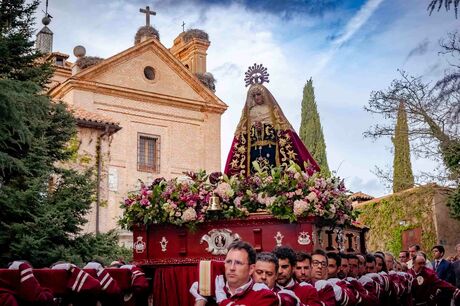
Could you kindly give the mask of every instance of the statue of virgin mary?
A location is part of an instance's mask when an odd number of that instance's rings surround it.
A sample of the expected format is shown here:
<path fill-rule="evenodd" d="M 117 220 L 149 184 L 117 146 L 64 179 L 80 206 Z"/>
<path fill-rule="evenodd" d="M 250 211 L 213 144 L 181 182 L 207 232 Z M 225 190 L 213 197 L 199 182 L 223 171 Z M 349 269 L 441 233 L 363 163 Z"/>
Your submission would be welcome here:
<path fill-rule="evenodd" d="M 292 161 L 301 166 L 303 170 L 310 174 L 320 170 L 318 165 L 284 115 L 276 100 L 263 83 L 268 81 L 267 69 L 260 65 L 254 64 L 246 73 L 246 86 L 250 85 L 247 94 L 246 102 L 238 125 L 234 137 L 226 163 L 225 170 L 226 175 L 237 175 L 248 176 L 254 173 L 253 162 L 257 161 L 260 167 L 280 167 L 287 168 Z"/>

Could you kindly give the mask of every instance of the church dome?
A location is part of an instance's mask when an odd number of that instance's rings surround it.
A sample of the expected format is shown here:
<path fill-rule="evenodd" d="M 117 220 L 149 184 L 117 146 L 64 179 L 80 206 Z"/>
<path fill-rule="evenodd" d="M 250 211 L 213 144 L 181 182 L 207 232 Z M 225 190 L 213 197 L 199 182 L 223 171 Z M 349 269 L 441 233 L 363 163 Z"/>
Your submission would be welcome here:
<path fill-rule="evenodd" d="M 209 36 L 205 31 L 198 29 L 190 29 L 183 33 L 183 39 L 186 43 L 187 42 L 193 39 L 193 38 L 209 41 Z"/>
<path fill-rule="evenodd" d="M 140 28 L 139 29 L 135 36 L 135 43 L 136 45 L 143 41 L 147 38 L 154 38 L 158 40 L 160 39 L 159 31 L 153 27 L 151 26 L 144 26 Z"/>

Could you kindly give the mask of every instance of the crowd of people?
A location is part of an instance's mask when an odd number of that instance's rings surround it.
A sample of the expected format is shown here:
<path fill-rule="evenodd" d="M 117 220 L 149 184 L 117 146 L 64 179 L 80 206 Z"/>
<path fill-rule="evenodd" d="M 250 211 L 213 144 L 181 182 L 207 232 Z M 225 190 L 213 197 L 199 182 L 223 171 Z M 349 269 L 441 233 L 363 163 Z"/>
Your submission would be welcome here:
<path fill-rule="evenodd" d="M 28 261 L 13 261 L 7 269 L 12 273 L 4 273 L 0 279 L 0 306 L 37 305 L 52 305 L 93 306 L 137 305 L 141 306 L 148 305 L 149 287 L 149 282 L 144 273 L 139 267 L 117 261 L 113 262 L 110 266 L 104 267 L 99 261 L 92 261 L 85 265 L 82 269 L 73 264 L 66 262 L 57 262 L 48 269 L 42 269 L 34 270 Z"/>
<path fill-rule="evenodd" d="M 425 253 L 421 251 L 419 245 L 412 245 L 408 251 L 401 251 L 398 260 L 390 253 L 378 252 L 366 254 L 347 254 L 332 252 L 327 253 L 319 248 L 310 254 L 303 252 L 295 252 L 292 248 L 284 246 L 278 247 L 272 252 L 262 252 L 257 254 L 249 242 L 237 241 L 230 245 L 224 263 L 225 275 L 216 275 L 215 280 L 215 289 L 212 296 L 201 296 L 198 281 L 191 286 L 190 293 L 195 297 L 195 306 L 212 305 L 324 305 L 328 306 L 337 305 L 440 305 L 460 305 L 459 273 L 460 243 L 457 247 L 457 257 L 454 263 L 443 258 L 445 251 L 442 245 L 432 247 L 433 262 L 428 261 Z"/>

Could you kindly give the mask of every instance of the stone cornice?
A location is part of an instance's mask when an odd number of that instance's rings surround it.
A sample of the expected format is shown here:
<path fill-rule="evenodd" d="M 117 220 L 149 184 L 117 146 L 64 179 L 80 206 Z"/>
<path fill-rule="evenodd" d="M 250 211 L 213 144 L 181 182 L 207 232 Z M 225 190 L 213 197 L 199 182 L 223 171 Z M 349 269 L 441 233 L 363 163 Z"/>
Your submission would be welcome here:
<path fill-rule="evenodd" d="M 55 100 L 59 100 L 70 91 L 74 89 L 79 89 L 117 97 L 126 98 L 146 102 L 156 103 L 179 107 L 204 112 L 212 112 L 221 114 L 226 110 L 227 106 L 218 105 L 189 99 L 185 99 L 167 95 L 134 89 L 112 85 L 90 81 L 72 78 L 70 78 L 60 85 L 50 90 L 49 95 Z"/>

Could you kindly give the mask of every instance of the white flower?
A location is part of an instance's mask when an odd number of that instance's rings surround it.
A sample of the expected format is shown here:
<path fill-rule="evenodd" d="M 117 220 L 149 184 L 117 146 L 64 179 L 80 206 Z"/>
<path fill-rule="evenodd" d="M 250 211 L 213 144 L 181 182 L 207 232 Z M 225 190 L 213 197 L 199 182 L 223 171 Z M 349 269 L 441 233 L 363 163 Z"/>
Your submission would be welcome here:
<path fill-rule="evenodd" d="M 306 201 L 301 200 L 297 200 L 293 202 L 295 203 L 294 204 L 293 211 L 296 216 L 300 216 L 301 215 L 308 209 L 309 205 Z"/>
<path fill-rule="evenodd" d="M 276 200 L 276 196 L 272 196 L 274 197 L 266 197 L 265 204 L 268 207 L 272 205 L 275 201 Z"/>
<path fill-rule="evenodd" d="M 188 185 L 189 185 L 189 186 L 193 184 L 195 182 L 188 176 L 181 176 L 177 177 L 177 182 L 181 184 Z"/>
<path fill-rule="evenodd" d="M 225 182 L 223 182 L 219 184 L 214 191 L 217 195 L 218 195 L 223 199 L 227 199 L 233 196 L 234 195 L 234 191 L 233 190 L 229 184 Z"/>
<path fill-rule="evenodd" d="M 315 192 L 310 192 L 306 198 L 306 199 L 311 203 L 318 201 L 318 198 Z"/>
<path fill-rule="evenodd" d="M 191 207 L 188 207 L 183 213 L 181 218 L 184 222 L 188 222 L 191 221 L 196 220 L 197 216 L 195 209 Z"/>

